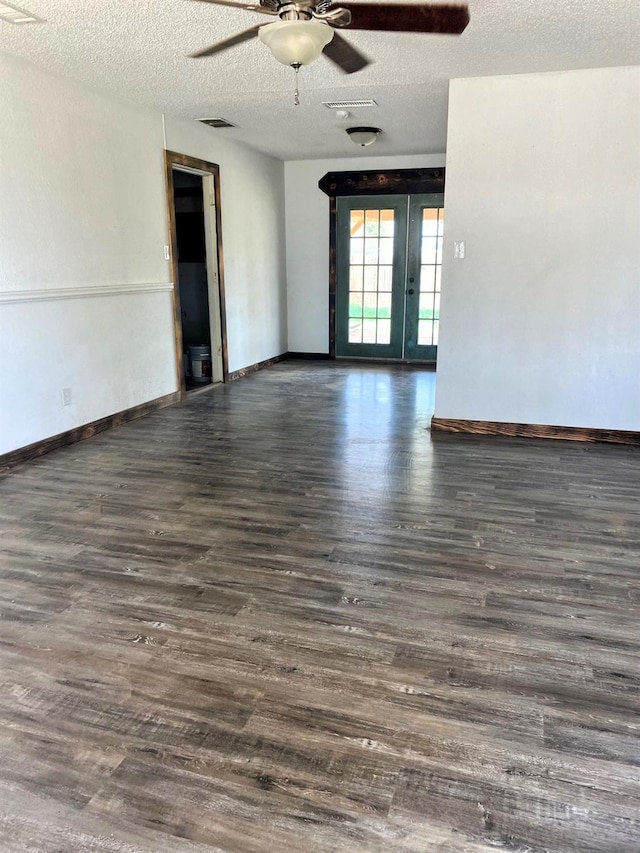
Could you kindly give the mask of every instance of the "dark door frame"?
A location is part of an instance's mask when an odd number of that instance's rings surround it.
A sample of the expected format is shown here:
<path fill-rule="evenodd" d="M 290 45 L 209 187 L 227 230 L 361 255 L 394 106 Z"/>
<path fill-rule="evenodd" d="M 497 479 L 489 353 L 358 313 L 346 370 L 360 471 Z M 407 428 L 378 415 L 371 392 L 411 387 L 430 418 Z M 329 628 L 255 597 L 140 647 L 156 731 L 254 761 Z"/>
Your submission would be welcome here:
<path fill-rule="evenodd" d="M 329 172 L 318 183 L 319 188 L 329 197 L 330 203 L 329 283 L 329 359 L 336 360 L 336 299 L 337 277 L 336 251 L 337 241 L 337 198 L 343 196 L 399 194 L 406 195 L 444 193 L 445 167 L 433 168 L 347 172 Z"/>
<path fill-rule="evenodd" d="M 220 311 L 220 322 L 222 357 L 223 382 L 228 381 L 228 358 L 223 255 L 222 238 L 221 201 L 219 173 L 219 165 L 165 149 L 165 166 L 167 209 L 170 244 L 170 259 L 173 282 L 173 302 L 177 381 L 180 400 L 184 400 L 186 396 L 186 388 L 182 360 L 183 341 L 182 334 L 180 296 L 178 282 L 178 262 L 177 233 L 175 217 L 173 167 L 185 167 L 204 176 L 211 175 L 213 179 L 214 192 L 215 224 L 217 251 L 218 283 L 218 299 Z M 208 279 L 208 288 L 212 284 Z"/>

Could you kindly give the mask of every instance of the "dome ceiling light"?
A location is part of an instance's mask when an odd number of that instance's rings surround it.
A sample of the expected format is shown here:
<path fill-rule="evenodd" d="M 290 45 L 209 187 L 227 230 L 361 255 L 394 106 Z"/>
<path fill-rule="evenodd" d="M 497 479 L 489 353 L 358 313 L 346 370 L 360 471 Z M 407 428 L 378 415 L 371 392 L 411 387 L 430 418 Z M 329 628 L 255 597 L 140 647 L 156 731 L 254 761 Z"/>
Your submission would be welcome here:
<path fill-rule="evenodd" d="M 350 128 L 346 128 L 346 132 L 353 143 L 361 147 L 369 146 L 375 142 L 381 132 L 381 128 L 369 127 L 354 127 Z"/>

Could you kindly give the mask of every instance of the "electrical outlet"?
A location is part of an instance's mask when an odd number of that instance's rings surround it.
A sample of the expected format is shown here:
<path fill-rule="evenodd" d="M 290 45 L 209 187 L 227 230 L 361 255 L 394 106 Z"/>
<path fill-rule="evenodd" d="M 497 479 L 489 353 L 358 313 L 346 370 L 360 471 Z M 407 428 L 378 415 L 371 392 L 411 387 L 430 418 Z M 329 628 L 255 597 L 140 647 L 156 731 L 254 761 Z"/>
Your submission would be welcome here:
<path fill-rule="evenodd" d="M 165 245 L 164 248 L 164 256 L 165 260 L 169 260 L 170 258 L 170 249 L 169 245 Z"/>
<path fill-rule="evenodd" d="M 454 259 L 465 259 L 465 241 L 455 241 L 454 244 Z"/>
<path fill-rule="evenodd" d="M 62 388 L 62 398 L 63 406 L 67 406 L 71 405 L 72 401 L 72 393 L 71 388 Z"/>

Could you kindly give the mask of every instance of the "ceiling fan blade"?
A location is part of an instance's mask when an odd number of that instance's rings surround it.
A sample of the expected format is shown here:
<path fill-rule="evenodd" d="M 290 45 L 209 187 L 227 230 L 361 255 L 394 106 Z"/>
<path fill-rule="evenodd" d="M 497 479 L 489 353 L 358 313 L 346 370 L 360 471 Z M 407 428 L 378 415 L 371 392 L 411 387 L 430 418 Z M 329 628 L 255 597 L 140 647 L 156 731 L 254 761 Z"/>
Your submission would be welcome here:
<path fill-rule="evenodd" d="M 236 45 L 256 37 L 260 28 L 265 25 L 259 24 L 238 33 L 205 48 L 190 55 L 191 58 L 200 58 L 214 55 Z"/>
<path fill-rule="evenodd" d="M 469 13 L 467 4 L 451 3 L 432 4 L 384 3 L 361 2 L 355 3 L 343 3 L 338 0 L 336 5 L 351 12 L 352 20 L 344 29 L 373 30 L 384 30 L 389 31 L 452 34 L 461 34 L 469 23 Z"/>
<path fill-rule="evenodd" d="M 269 15 L 276 15 L 278 12 L 269 6 L 265 6 L 258 4 L 248 4 L 240 2 L 236 2 L 236 0 L 195 0 L 195 2 L 204 2 L 216 5 L 220 5 L 242 9 L 248 11 L 257 12 Z"/>
<path fill-rule="evenodd" d="M 323 51 L 324 55 L 342 70 L 346 74 L 350 74 L 358 71 L 370 64 L 370 60 L 353 47 L 349 42 L 336 32 L 335 32 L 331 41 L 324 47 Z"/>

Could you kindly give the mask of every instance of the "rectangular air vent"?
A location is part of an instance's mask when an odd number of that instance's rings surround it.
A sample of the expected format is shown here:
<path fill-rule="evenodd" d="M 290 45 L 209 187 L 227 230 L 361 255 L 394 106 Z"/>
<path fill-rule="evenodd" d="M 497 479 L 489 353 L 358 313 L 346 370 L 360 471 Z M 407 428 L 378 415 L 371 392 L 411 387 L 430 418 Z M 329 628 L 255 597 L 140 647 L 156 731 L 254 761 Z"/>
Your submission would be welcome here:
<path fill-rule="evenodd" d="M 216 128 L 230 128 L 237 126 L 223 118 L 203 118 L 198 120 L 211 127 Z"/>
<path fill-rule="evenodd" d="M 364 100 L 348 100 L 342 101 L 322 102 L 326 107 L 332 109 L 343 109 L 360 108 L 377 106 L 377 102 L 371 99 L 366 99 Z"/>
<path fill-rule="evenodd" d="M 0 20 L 15 24 L 40 23 L 44 22 L 42 19 L 25 10 L 7 3 L 0 0 Z"/>

